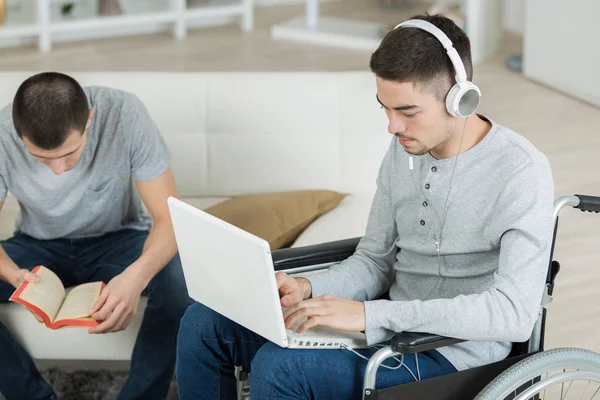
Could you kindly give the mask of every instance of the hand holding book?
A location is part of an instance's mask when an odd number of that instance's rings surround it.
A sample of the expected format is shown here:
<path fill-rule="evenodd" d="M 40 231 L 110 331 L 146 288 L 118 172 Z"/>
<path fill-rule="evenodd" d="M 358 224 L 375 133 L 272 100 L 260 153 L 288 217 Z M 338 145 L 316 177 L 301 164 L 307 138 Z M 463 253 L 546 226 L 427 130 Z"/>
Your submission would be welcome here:
<path fill-rule="evenodd" d="M 26 269 L 19 269 L 16 274 L 16 281 L 13 285 L 17 288 L 26 281 L 36 283 L 40 281 L 40 277 L 34 273 Z M 31 312 L 34 316 L 38 322 L 42 323 L 44 322 L 40 315 L 32 311 Z"/>
<path fill-rule="evenodd" d="M 37 266 L 31 272 L 33 276 L 23 273 L 22 281 L 9 300 L 21 304 L 27 308 L 50 329 L 58 329 L 64 327 L 91 327 L 96 326 L 100 323 L 92 318 L 90 311 L 98 298 L 104 286 L 104 282 L 94 282 L 82 284 L 66 290 L 58 277 L 49 269 L 43 266 Z"/>

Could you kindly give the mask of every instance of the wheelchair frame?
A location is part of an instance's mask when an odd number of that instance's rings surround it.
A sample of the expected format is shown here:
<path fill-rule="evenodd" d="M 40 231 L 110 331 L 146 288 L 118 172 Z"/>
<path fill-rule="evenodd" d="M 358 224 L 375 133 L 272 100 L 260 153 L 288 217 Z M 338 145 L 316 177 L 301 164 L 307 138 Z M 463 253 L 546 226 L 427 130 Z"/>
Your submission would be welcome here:
<path fill-rule="evenodd" d="M 514 364 L 534 354 L 544 351 L 544 335 L 546 315 L 546 305 L 552 301 L 555 278 L 561 268 L 558 261 L 553 260 L 558 226 L 558 217 L 561 210 L 568 206 L 589 212 L 600 213 L 600 197 L 580 195 L 569 195 L 557 198 L 554 203 L 554 230 L 547 276 L 543 295 L 538 316 L 530 337 L 526 342 L 514 343 L 511 352 L 507 358 L 493 363 L 466 370 L 383 389 L 377 389 L 375 384 L 378 368 L 386 359 L 403 354 L 413 354 L 454 344 L 466 340 L 418 332 L 404 332 L 396 334 L 391 340 L 391 344 L 378 350 L 369 360 L 363 381 L 362 400 L 420 399 L 457 400 L 474 399 L 491 381 Z M 275 270 L 295 274 L 325 269 L 332 265 L 349 257 L 354 253 L 361 237 L 302 247 L 281 249 L 272 253 Z M 241 369 L 237 380 L 242 381 L 239 393 L 240 398 L 247 396 L 249 392 L 247 384 L 248 371 Z M 520 387 L 519 393 L 536 383 L 531 382 Z"/>

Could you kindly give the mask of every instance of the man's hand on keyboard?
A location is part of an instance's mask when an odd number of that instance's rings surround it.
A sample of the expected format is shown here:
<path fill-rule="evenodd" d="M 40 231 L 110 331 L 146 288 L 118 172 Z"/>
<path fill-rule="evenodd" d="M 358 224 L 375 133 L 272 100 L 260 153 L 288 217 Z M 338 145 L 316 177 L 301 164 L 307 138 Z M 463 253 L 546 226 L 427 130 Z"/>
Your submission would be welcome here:
<path fill-rule="evenodd" d="M 279 294 L 281 301 L 281 307 L 286 308 L 292 306 L 309 297 L 310 297 L 311 291 L 310 282 L 304 278 L 295 278 L 290 276 L 283 272 L 276 272 L 276 278 Z"/>
<path fill-rule="evenodd" d="M 284 311 L 285 326 L 289 329 L 300 319 L 306 318 L 306 321 L 300 325 L 296 332 L 301 333 L 313 327 L 320 326 L 326 326 L 337 329 L 346 331 L 359 332 L 365 330 L 366 322 L 364 303 L 362 302 L 325 295 L 312 299 L 304 300 L 292 306 Z"/>

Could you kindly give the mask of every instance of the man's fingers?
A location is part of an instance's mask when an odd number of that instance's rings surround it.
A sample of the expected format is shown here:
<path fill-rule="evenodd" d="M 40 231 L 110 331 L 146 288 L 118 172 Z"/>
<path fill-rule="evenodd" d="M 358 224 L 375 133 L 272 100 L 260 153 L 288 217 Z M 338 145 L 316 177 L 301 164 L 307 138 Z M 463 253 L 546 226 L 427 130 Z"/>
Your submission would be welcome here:
<path fill-rule="evenodd" d="M 101 293 L 100 295 L 90 310 L 90 313 L 94 319 L 99 319 L 93 316 L 93 315 L 103 308 L 107 300 L 109 295 L 109 291 L 105 288 L 104 288 Z M 105 319 L 107 315 L 104 315 L 104 318 L 99 318 L 101 319 Z"/>
<path fill-rule="evenodd" d="M 111 331 L 112 332 L 118 332 L 123 330 L 126 329 L 130 322 L 133 317 L 134 316 L 130 314 L 125 312 L 123 314 L 115 326 Z"/>
<path fill-rule="evenodd" d="M 278 278 L 278 292 L 280 297 L 281 307 L 287 308 L 303 300 L 302 288 L 298 286 L 294 278 L 292 278 L 286 275 L 280 275 L 280 278 Z"/>
<path fill-rule="evenodd" d="M 295 304 L 291 305 L 285 310 L 284 309 L 283 316 L 284 320 L 288 320 L 289 316 L 293 314 L 299 310 L 307 306 L 307 304 L 306 306 L 307 301 L 302 301 Z"/>
<path fill-rule="evenodd" d="M 116 332 L 124 330 L 126 328 L 133 317 L 135 313 L 135 312 L 131 311 L 126 307 L 124 307 L 121 313 L 121 315 L 118 321 L 115 325 L 111 331 L 112 332 Z"/>
<path fill-rule="evenodd" d="M 287 308 L 288 308 L 298 303 L 302 300 L 302 296 L 300 296 L 298 292 L 293 292 L 289 294 L 287 294 L 281 298 L 281 303 L 282 307 Z"/>
<path fill-rule="evenodd" d="M 317 305 L 318 306 L 311 306 L 299 308 L 297 311 L 289 313 L 285 318 L 285 326 L 289 329 L 296 324 L 298 320 L 305 318 L 312 318 L 310 317 L 325 315 L 326 311 L 324 308 Z"/>
<path fill-rule="evenodd" d="M 295 331 L 301 333 L 309 329 L 318 325 L 327 325 L 332 323 L 337 312 L 336 303 L 332 297 L 328 295 L 324 295 L 313 299 L 304 300 L 292 307 L 285 310 L 284 315 L 285 327 L 289 329 L 296 324 L 299 320 L 306 319 Z"/>
<path fill-rule="evenodd" d="M 287 280 L 288 276 L 285 272 L 279 271 L 275 274 L 276 281 L 278 288 L 279 289 L 283 283 L 285 283 Z"/>
<path fill-rule="evenodd" d="M 275 274 L 277 287 L 280 296 L 289 292 L 289 276 L 285 273 L 281 271 L 280 271 Z"/>
<path fill-rule="evenodd" d="M 126 317 L 125 309 L 125 305 L 121 303 L 117 305 L 117 306 L 109 317 L 108 321 L 108 324 L 106 328 L 106 331 L 110 332 L 115 331 L 118 324 L 124 316 Z"/>
<path fill-rule="evenodd" d="M 108 319 L 111 312 L 113 313 L 116 309 L 118 304 L 118 300 L 110 297 L 104 301 L 100 309 L 90 315 L 92 318 L 100 321 L 104 321 Z"/>
<path fill-rule="evenodd" d="M 26 272 L 23 276 L 23 280 L 35 283 L 37 283 L 41 280 L 40 276 L 37 275 L 31 272 Z"/>
<path fill-rule="evenodd" d="M 284 320 L 288 318 L 291 315 L 301 310 L 316 308 L 320 308 L 324 306 L 323 302 L 319 298 L 315 299 L 311 299 L 303 300 L 299 301 L 292 305 L 284 311 Z"/>
<path fill-rule="evenodd" d="M 276 273 L 276 280 L 278 292 L 281 297 L 298 292 L 298 288 L 294 284 L 295 280 L 291 277 L 283 272 L 279 271 L 281 272 Z"/>
<path fill-rule="evenodd" d="M 97 326 L 90 329 L 88 333 L 105 333 L 111 331 L 115 326 L 119 320 L 123 312 L 124 307 L 122 304 L 118 304 L 114 309 L 110 315 L 110 316 Z M 103 310 L 99 311 L 102 312 Z"/>
<path fill-rule="evenodd" d="M 329 316 L 314 316 L 309 318 L 299 326 L 296 332 L 302 334 L 300 333 L 304 333 L 307 330 L 320 325 L 328 325 L 328 322 Z"/>
<path fill-rule="evenodd" d="M 16 283 L 17 286 L 20 285 L 25 282 L 37 283 L 41 281 L 41 277 L 40 276 L 35 274 L 30 271 L 21 269 L 23 270 L 20 270 L 17 276 Z"/>
<path fill-rule="evenodd" d="M 285 297 L 290 297 L 290 295 L 293 295 L 295 291 L 293 289 L 289 283 L 290 282 L 282 282 L 284 283 L 279 282 L 278 285 L 278 293 L 281 299 Z"/>

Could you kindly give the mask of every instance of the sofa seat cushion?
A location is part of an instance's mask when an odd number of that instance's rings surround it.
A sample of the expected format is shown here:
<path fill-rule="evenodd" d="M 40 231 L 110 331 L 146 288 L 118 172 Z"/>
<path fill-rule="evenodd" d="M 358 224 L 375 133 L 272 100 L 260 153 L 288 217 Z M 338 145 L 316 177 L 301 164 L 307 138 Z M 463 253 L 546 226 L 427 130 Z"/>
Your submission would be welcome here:
<path fill-rule="evenodd" d="M 115 333 L 90 335 L 87 328 L 66 328 L 55 330 L 47 329 L 44 324 L 38 322 L 26 308 L 18 304 L 12 303 L 0 304 L 0 320 L 11 332 L 17 336 L 20 342 L 35 359 L 48 359 L 57 360 L 61 359 L 82 360 L 86 359 L 93 360 L 129 360 L 143 317 L 147 302 L 147 297 L 142 297 L 136 313 L 126 330 Z"/>

